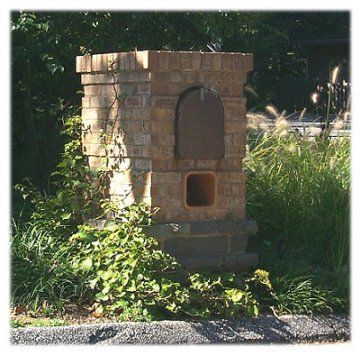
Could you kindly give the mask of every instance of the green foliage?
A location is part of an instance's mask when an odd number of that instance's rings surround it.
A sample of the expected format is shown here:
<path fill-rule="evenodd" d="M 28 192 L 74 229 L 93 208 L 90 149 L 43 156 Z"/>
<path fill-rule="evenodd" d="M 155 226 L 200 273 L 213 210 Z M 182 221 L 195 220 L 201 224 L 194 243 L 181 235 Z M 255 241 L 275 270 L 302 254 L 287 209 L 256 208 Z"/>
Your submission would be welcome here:
<path fill-rule="evenodd" d="M 311 142 L 291 134 L 277 138 L 267 135 L 262 137 L 255 148 L 250 151 L 246 160 L 246 166 L 249 171 L 248 196 L 248 210 L 251 217 L 257 219 L 260 227 L 261 234 L 269 238 L 271 234 L 277 243 L 291 243 L 296 248 L 301 246 L 309 248 L 306 254 L 318 260 L 321 249 L 324 256 L 319 262 L 323 265 L 331 264 L 334 270 L 341 270 L 348 263 L 350 171 L 350 143 L 348 139 L 316 139 Z"/>
<path fill-rule="evenodd" d="M 209 275 L 203 274 L 192 274 L 186 271 L 174 258 L 160 250 L 155 239 L 144 234 L 141 221 L 144 217 L 144 211 L 145 205 L 139 204 L 123 211 L 118 220 L 108 222 L 104 229 L 100 230 L 88 225 L 79 226 L 79 231 L 71 237 L 69 262 L 75 273 L 85 280 L 85 285 L 88 290 L 87 296 L 92 303 L 96 313 L 113 316 L 118 314 L 121 320 L 132 320 L 181 317 L 206 318 L 217 316 L 236 317 L 241 315 L 256 316 L 259 311 L 259 304 L 249 290 L 248 283 L 252 283 L 255 279 L 244 280 L 240 279 L 236 282 L 236 276 L 232 274 Z"/>
<path fill-rule="evenodd" d="M 330 307 L 340 306 L 332 300 L 338 297 L 344 299 L 343 306 L 347 307 L 349 274 L 350 172 L 350 139 L 341 137 L 329 138 L 327 132 L 320 137 L 301 136 L 295 133 L 290 133 L 286 118 L 280 116 L 276 120 L 275 128 L 259 131 L 250 128 L 248 153 L 244 163 L 249 176 L 247 186 L 247 210 L 250 218 L 257 220 L 259 228 L 258 236 L 253 240 L 253 246 L 261 257 L 261 265 L 273 274 L 287 279 L 287 286 L 283 280 L 280 299 L 285 306 L 280 306 L 280 310 L 302 311 L 306 309 L 321 310 L 322 297 L 329 302 Z M 307 275 L 313 275 L 312 283 L 308 280 L 298 278 Z M 311 295 L 312 302 L 301 301 Z"/>
<path fill-rule="evenodd" d="M 274 297 L 275 300 L 274 307 L 279 314 L 303 314 L 324 313 L 331 313 L 338 310 L 345 311 L 345 300 L 335 296 L 334 292 L 325 288 L 315 285 L 310 278 L 305 276 L 290 278 L 284 276 L 282 277 L 273 279 L 273 285 L 276 290 Z"/>
<path fill-rule="evenodd" d="M 11 318 L 10 321 L 10 325 L 12 328 L 31 327 L 49 327 L 62 326 L 66 326 L 70 324 L 66 321 L 66 320 L 58 318 L 51 319 L 47 319 L 41 318 L 43 319 L 31 318 L 22 319 L 20 318 Z"/>
<path fill-rule="evenodd" d="M 78 280 L 74 279 L 73 274 L 67 264 L 67 255 L 62 247 L 59 233 L 55 234 L 50 231 L 41 231 L 35 223 L 26 223 L 19 226 L 14 223 L 11 240 L 11 292 L 13 304 L 25 304 L 31 306 L 35 313 L 46 313 L 47 311 L 44 306 L 44 302 L 48 302 L 56 309 L 61 309 L 65 300 L 72 299 L 73 290 L 79 287 Z"/>
<path fill-rule="evenodd" d="M 15 184 L 15 190 L 20 191 L 24 199 L 29 200 L 33 206 L 34 210 L 31 216 L 32 228 L 37 228 L 43 232 L 50 233 L 52 230 L 55 234 L 64 229 L 63 235 L 71 233 L 76 227 L 80 223 L 88 219 L 96 210 L 96 205 L 99 201 L 97 194 L 90 177 L 90 170 L 82 153 L 80 135 L 81 119 L 78 115 L 68 119 L 65 123 L 65 127 L 63 134 L 71 138 L 65 145 L 62 155 L 62 160 L 57 164 L 57 168 L 51 175 L 53 177 L 53 185 L 56 191 L 52 197 L 42 193 L 35 187 L 30 179 L 25 179 L 24 184 Z"/>
<path fill-rule="evenodd" d="M 202 318 L 222 316 L 237 317 L 242 315 L 255 316 L 259 313 L 259 301 L 250 290 L 254 285 L 264 285 L 266 293 L 270 287 L 268 274 L 258 271 L 251 277 L 232 274 L 190 274 L 174 258 L 160 250 L 155 239 L 145 234 L 143 229 L 151 225 L 153 215 L 158 211 L 143 204 L 133 205 L 123 209 L 116 209 L 109 200 L 99 199 L 99 190 L 89 177 L 89 170 L 80 150 L 79 117 L 67 120 L 65 134 L 71 139 L 66 144 L 62 159 L 53 175 L 57 189 L 54 196 L 43 195 L 30 184 L 16 185 L 16 189 L 34 204 L 34 210 L 28 223 L 14 223 L 11 242 L 12 256 L 12 304 L 25 304 L 36 313 L 49 314 L 55 309 L 61 310 L 66 303 L 73 302 L 92 307 L 95 313 L 125 320 L 144 320 L 183 317 Z M 94 201 L 99 201 L 101 218 L 110 211 L 117 217 L 108 218 L 104 228 L 100 230 L 92 225 L 94 221 L 90 217 Z"/>

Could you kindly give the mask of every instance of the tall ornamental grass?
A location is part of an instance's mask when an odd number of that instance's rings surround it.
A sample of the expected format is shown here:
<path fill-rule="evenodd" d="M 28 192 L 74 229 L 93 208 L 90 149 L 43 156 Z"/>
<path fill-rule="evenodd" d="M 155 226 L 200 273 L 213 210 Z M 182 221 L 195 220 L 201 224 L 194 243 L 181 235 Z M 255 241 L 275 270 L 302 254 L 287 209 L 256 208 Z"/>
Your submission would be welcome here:
<path fill-rule="evenodd" d="M 349 262 L 350 196 L 350 139 L 343 137 L 331 138 L 327 135 L 311 136 L 304 130 L 304 135 L 290 131 L 287 119 L 282 115 L 278 115 L 273 126 L 261 115 L 250 114 L 248 118 L 249 128 L 247 159 L 245 159 L 245 168 L 248 174 L 247 191 L 247 205 L 248 217 L 257 221 L 259 227 L 258 240 L 264 247 L 260 260 L 269 258 L 270 269 L 284 266 L 284 272 L 298 274 L 312 274 L 317 270 L 322 270 L 332 276 L 334 283 L 347 282 Z"/>

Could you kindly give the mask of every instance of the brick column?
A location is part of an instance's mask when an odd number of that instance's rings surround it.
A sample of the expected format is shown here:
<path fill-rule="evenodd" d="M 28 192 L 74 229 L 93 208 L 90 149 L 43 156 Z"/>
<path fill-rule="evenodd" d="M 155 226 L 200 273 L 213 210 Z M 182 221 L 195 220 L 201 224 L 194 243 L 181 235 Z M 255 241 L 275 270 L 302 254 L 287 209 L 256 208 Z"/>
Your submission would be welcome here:
<path fill-rule="evenodd" d="M 84 87 L 84 95 L 82 103 L 83 131 L 83 151 L 89 158 L 90 167 L 95 170 L 103 168 L 105 163 L 114 173 L 111 181 L 109 193 L 111 198 L 117 201 L 122 206 L 141 201 L 161 208 L 156 220 L 162 223 L 216 221 L 234 218 L 243 222 L 245 218 L 245 175 L 242 170 L 242 159 L 245 155 L 246 133 L 246 100 L 243 95 L 243 90 L 247 77 L 247 73 L 253 69 L 253 58 L 252 54 L 154 51 L 140 51 L 121 53 L 99 54 L 77 57 L 76 69 L 81 75 L 81 81 Z M 224 112 L 224 155 L 219 159 L 178 159 L 175 154 L 175 130 L 177 105 L 182 94 L 187 90 L 196 86 L 212 90 L 219 96 Z M 213 205 L 197 207 L 187 206 L 185 195 L 186 176 L 193 172 L 209 172 L 215 175 L 216 183 L 216 195 Z M 221 255 L 233 253 L 236 245 L 242 245 L 242 254 L 246 244 L 232 239 L 230 235 L 222 236 L 218 233 L 213 233 L 216 243 L 214 248 Z M 168 241 L 163 246 L 172 244 L 173 250 L 179 241 L 173 243 Z M 209 243 L 208 239 L 203 238 L 203 243 Z M 241 236 L 246 234 L 241 231 Z"/>

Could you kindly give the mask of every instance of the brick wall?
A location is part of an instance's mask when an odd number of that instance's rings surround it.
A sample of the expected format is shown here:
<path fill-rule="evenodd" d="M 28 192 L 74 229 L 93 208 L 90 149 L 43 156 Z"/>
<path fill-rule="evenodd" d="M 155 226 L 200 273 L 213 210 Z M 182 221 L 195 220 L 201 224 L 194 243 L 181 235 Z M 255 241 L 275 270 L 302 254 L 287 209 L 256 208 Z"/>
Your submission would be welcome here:
<path fill-rule="evenodd" d="M 242 159 L 245 155 L 246 132 L 245 127 L 246 101 L 242 94 L 248 71 L 252 71 L 253 59 L 251 54 L 151 51 L 135 52 L 100 54 L 77 57 L 76 70 L 80 73 L 84 92 L 82 103 L 83 129 L 83 151 L 89 158 L 90 167 L 95 170 L 100 168 L 107 162 L 109 168 L 115 168 L 109 191 L 111 198 L 124 205 L 142 201 L 161 208 L 157 218 L 160 222 L 179 221 L 200 221 L 226 219 L 231 216 L 241 219 L 245 219 L 245 176 L 242 170 Z M 180 96 L 185 90 L 197 86 L 209 88 L 218 93 L 224 109 L 224 131 L 225 155 L 220 159 L 176 159 L 175 154 L 175 128 L 176 108 Z M 184 200 L 185 178 L 190 171 L 210 171 L 215 173 L 217 182 L 215 204 L 207 207 L 188 207 Z"/>

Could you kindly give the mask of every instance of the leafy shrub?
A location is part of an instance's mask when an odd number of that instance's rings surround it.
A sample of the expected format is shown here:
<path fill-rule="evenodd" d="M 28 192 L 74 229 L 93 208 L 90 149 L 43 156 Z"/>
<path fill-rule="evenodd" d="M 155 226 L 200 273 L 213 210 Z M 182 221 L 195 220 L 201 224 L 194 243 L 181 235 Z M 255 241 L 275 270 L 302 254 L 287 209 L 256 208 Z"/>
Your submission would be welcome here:
<path fill-rule="evenodd" d="M 48 233 L 52 232 L 58 237 L 63 236 L 67 236 L 75 230 L 77 225 L 88 219 L 92 214 L 98 200 L 97 195 L 93 193 L 92 182 L 90 176 L 90 170 L 82 153 L 81 146 L 81 117 L 76 116 L 68 119 L 65 123 L 65 127 L 63 134 L 68 137 L 68 141 L 65 145 L 61 161 L 57 164 L 57 168 L 51 175 L 53 178 L 52 184 L 56 190 L 54 196 L 48 196 L 37 189 L 29 179 L 25 179 L 24 184 L 19 184 L 15 185 L 15 190 L 21 192 L 24 199 L 30 200 L 34 210 L 31 216 L 33 227 Z"/>
<path fill-rule="evenodd" d="M 79 226 L 79 231 L 71 237 L 69 261 L 73 269 L 85 280 L 88 301 L 94 302 L 93 307 L 98 314 L 119 315 L 121 319 L 144 319 L 184 317 L 201 317 L 222 316 L 233 317 L 243 315 L 258 315 L 259 304 L 249 291 L 248 283 L 253 282 L 257 279 L 239 279 L 237 283 L 235 274 L 207 274 L 189 273 L 172 257 L 159 249 L 157 241 L 143 233 L 141 220 L 147 220 L 150 224 L 152 211 L 144 204 L 131 206 L 123 211 L 117 220 L 109 221 L 102 230 L 86 225 Z"/>
<path fill-rule="evenodd" d="M 53 174 L 57 190 L 54 196 L 48 196 L 41 193 L 28 181 L 26 185 L 17 185 L 16 189 L 34 204 L 34 210 L 28 223 L 18 225 L 14 223 L 12 237 L 12 302 L 30 305 L 37 311 L 41 311 L 43 304 L 60 309 L 68 302 L 74 302 L 91 307 L 96 314 L 103 314 L 129 320 L 181 317 L 203 317 L 219 316 L 236 317 L 242 315 L 257 315 L 259 311 L 259 301 L 250 290 L 253 284 L 264 285 L 270 283 L 261 282 L 257 272 L 252 276 L 230 274 L 188 273 L 174 258 L 160 250 L 155 239 L 144 234 L 143 228 L 151 224 L 152 216 L 156 211 L 143 204 L 133 205 L 119 211 L 109 200 L 104 199 L 99 185 L 94 184 L 85 158 L 81 154 L 79 118 L 72 118 L 66 124 L 65 133 L 72 138 L 66 145 L 62 160 Z M 116 218 L 109 218 L 104 228 L 100 230 L 93 226 L 92 220 L 108 214 L 110 211 Z M 106 182 L 106 173 L 102 177 Z"/>

